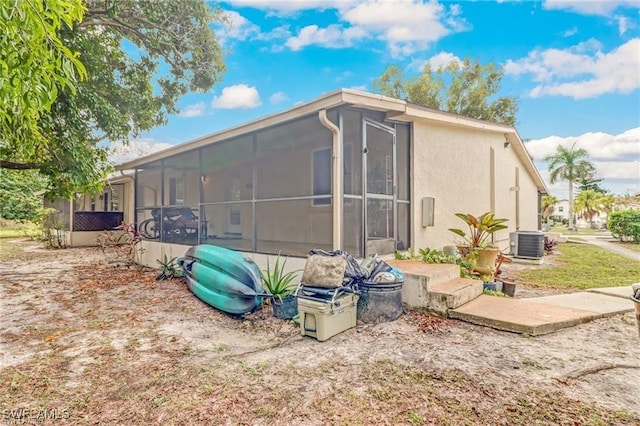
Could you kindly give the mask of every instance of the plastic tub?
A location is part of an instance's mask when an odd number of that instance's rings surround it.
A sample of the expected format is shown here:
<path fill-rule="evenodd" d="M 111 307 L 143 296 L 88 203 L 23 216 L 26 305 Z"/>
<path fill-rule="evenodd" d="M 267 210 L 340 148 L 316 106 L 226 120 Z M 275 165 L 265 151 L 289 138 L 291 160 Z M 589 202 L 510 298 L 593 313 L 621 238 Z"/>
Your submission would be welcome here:
<path fill-rule="evenodd" d="M 400 281 L 389 283 L 381 283 L 366 281 L 358 285 L 360 295 L 357 306 L 357 314 L 358 320 L 368 323 L 379 323 L 393 321 L 397 319 L 403 312 L 402 297 L 402 287 L 404 282 Z"/>

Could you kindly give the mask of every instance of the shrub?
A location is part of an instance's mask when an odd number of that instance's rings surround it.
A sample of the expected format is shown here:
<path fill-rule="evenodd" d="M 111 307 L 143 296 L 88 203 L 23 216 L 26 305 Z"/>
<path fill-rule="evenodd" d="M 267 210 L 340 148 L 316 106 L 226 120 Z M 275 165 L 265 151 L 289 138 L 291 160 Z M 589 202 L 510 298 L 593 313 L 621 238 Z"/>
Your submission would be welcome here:
<path fill-rule="evenodd" d="M 640 244 L 640 210 L 634 209 L 630 210 L 612 212 L 609 216 L 607 226 L 613 236 L 621 241 L 633 241 L 636 243 Z"/>
<path fill-rule="evenodd" d="M 544 250 L 545 254 L 551 254 L 554 250 L 558 243 L 558 241 L 551 239 L 549 239 L 545 237 L 544 244 Z"/>

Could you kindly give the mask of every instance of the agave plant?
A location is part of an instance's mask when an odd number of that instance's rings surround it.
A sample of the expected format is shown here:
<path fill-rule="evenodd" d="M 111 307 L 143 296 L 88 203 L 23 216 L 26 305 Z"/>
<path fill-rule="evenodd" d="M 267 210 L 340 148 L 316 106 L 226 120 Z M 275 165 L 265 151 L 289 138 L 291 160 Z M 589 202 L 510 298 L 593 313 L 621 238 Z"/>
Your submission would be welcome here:
<path fill-rule="evenodd" d="M 286 257 L 280 264 L 281 257 L 279 252 L 273 270 L 271 269 L 269 260 L 267 258 L 267 269 L 262 272 L 262 281 L 266 289 L 274 298 L 278 298 L 280 300 L 294 293 L 295 289 L 290 286 L 297 275 L 297 271 L 292 271 L 285 274 Z"/>
<path fill-rule="evenodd" d="M 466 223 L 468 227 L 468 233 L 463 230 L 451 228 L 448 230 L 459 236 L 468 244 L 473 248 L 483 247 L 487 245 L 489 237 L 494 233 L 500 230 L 506 229 L 509 227 L 503 224 L 509 220 L 507 219 L 497 219 L 492 212 L 487 212 L 476 218 L 473 214 L 456 213 L 455 215 Z"/>

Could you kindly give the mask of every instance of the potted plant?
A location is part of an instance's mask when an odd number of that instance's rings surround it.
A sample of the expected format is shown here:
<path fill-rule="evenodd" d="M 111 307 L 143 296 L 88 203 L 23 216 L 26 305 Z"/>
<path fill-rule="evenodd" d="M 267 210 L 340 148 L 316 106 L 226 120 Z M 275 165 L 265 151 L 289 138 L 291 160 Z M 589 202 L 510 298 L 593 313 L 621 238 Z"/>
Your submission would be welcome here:
<path fill-rule="evenodd" d="M 504 223 L 509 220 L 496 218 L 493 212 L 487 212 L 478 217 L 468 213 L 456 213 L 455 215 L 467 224 L 468 228 L 467 232 L 461 229 L 451 228 L 448 230 L 462 238 L 465 244 L 458 247 L 463 257 L 467 260 L 472 256 L 475 261 L 474 271 L 486 275 L 493 274 L 497 258 L 499 254 L 499 249 L 491 244 L 490 238 L 495 232 L 509 228 Z"/>
<path fill-rule="evenodd" d="M 262 281 L 265 288 L 270 295 L 273 308 L 273 315 L 282 319 L 290 319 L 297 315 L 297 301 L 294 295 L 295 288 L 291 285 L 297 275 L 297 271 L 285 273 L 286 257 L 280 264 L 280 252 L 277 256 L 273 271 L 271 268 L 269 260 L 267 258 L 267 269 L 262 272 Z"/>

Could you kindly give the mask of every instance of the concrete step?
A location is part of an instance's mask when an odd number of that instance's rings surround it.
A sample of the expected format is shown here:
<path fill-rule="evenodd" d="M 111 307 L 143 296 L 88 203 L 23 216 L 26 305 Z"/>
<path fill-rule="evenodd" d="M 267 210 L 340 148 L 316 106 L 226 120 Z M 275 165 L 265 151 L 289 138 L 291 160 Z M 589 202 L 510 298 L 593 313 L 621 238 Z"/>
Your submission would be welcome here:
<path fill-rule="evenodd" d="M 552 305 L 529 299 L 517 299 L 482 295 L 474 300 L 458 308 L 449 311 L 449 317 L 480 325 L 486 326 L 502 330 L 526 334 L 534 336 L 550 333 L 560 329 L 573 326 L 590 321 L 601 316 L 599 313 L 585 310 Z"/>
<path fill-rule="evenodd" d="M 450 264 L 430 264 L 419 261 L 409 260 L 388 260 L 387 263 L 398 268 L 403 272 L 405 280 L 402 291 L 402 302 L 410 309 L 430 309 L 435 300 L 440 300 L 444 302 L 437 302 L 437 306 L 446 305 L 446 297 L 441 295 L 436 296 L 432 296 L 430 292 L 432 288 L 455 279 L 459 279 L 460 273 L 460 269 L 458 265 Z"/>
<path fill-rule="evenodd" d="M 427 302 L 426 309 L 444 316 L 448 316 L 449 310 L 457 308 L 475 299 L 483 293 L 483 283 L 478 280 L 463 278 L 456 278 L 448 281 L 436 284 L 428 288 L 427 295 Z"/>

